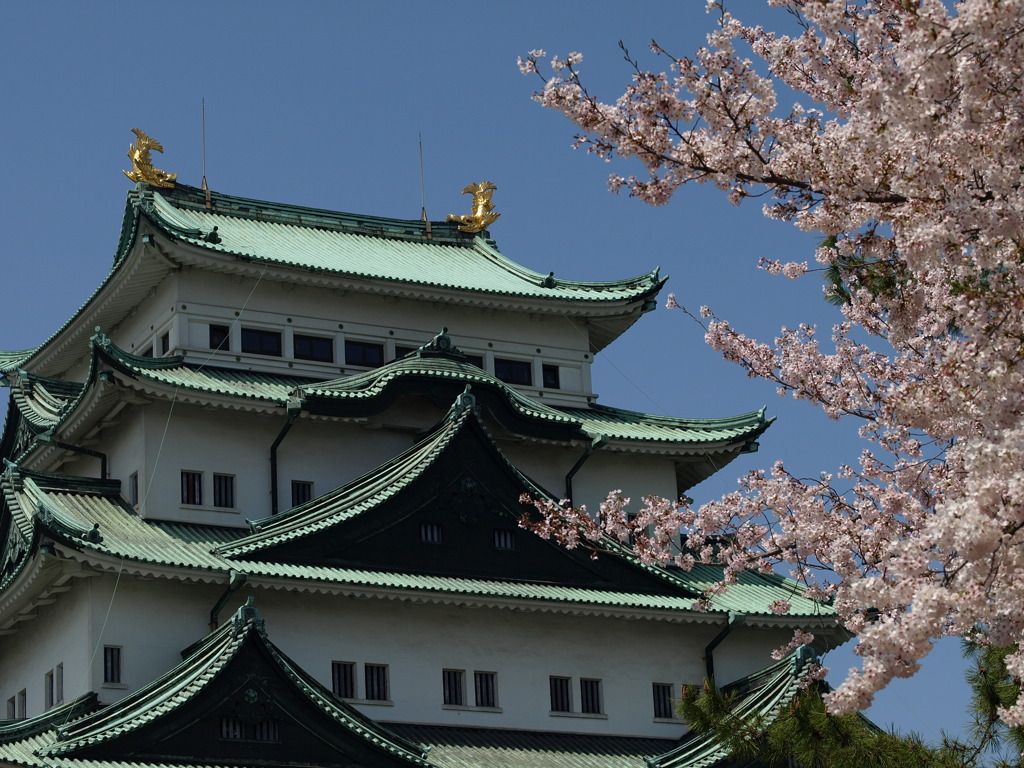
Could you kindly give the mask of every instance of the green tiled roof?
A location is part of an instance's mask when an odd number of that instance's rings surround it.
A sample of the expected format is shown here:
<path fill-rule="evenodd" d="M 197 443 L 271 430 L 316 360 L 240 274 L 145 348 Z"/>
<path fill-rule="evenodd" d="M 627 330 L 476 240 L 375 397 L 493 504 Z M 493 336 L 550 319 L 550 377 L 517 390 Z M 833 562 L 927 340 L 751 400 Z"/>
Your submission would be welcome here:
<path fill-rule="evenodd" d="M 671 572 L 670 577 L 680 581 L 680 596 L 653 595 L 541 583 L 387 572 L 341 567 L 299 565 L 226 557 L 217 549 L 246 536 L 245 530 L 190 524 L 148 521 L 135 514 L 120 497 L 117 482 L 34 473 L 11 467 L 5 476 L 3 488 L 18 524 L 31 527 L 42 523 L 36 510 L 49 510 L 57 519 L 73 521 L 75 530 L 92 530 L 95 525 L 101 540 L 93 541 L 69 531 L 60 534 L 77 546 L 131 562 L 220 573 L 242 571 L 256 578 L 275 578 L 336 585 L 349 588 L 472 597 L 480 599 L 505 599 L 581 605 L 626 610 L 633 609 L 693 613 L 693 598 L 682 591 L 700 592 L 713 581 L 716 568 L 701 567 L 691 572 Z M 783 597 L 792 603 L 788 617 L 819 617 L 825 623 L 833 622 L 834 610 L 803 597 L 794 581 L 746 571 L 726 593 L 712 598 L 712 611 L 772 616 L 769 604 Z"/>
<path fill-rule="evenodd" d="M 748 441 L 754 440 L 770 426 L 775 419 L 765 419 L 765 408 L 752 412 L 732 417 L 699 419 L 671 417 L 648 414 L 594 404 L 586 408 L 559 408 L 562 413 L 579 421 L 583 429 L 590 435 L 600 434 L 616 439 L 672 443 L 686 442 L 697 443 Z"/>
<path fill-rule="evenodd" d="M 148 216 L 171 234 L 206 249 L 272 263 L 329 273 L 491 294 L 576 302 L 632 302 L 655 294 L 664 282 L 655 271 L 622 281 L 586 282 L 563 280 L 529 270 L 502 256 L 491 240 L 458 232 L 454 223 L 431 222 L 431 239 L 426 238 L 425 222 L 364 216 L 266 202 L 211 193 L 212 208 L 207 210 L 204 191 L 178 184 L 174 189 L 145 192 L 140 204 Z"/>
<path fill-rule="evenodd" d="M 466 728 L 426 725 L 398 724 L 386 724 L 389 730 L 406 738 L 429 747 L 428 759 L 435 768 L 596 768 L 648 768 L 645 757 L 662 753 L 677 741 L 665 739 L 646 738 L 482 728 Z"/>
<path fill-rule="evenodd" d="M 34 349 L 19 351 L 0 351 L 0 375 L 16 370 L 37 350 Z"/>

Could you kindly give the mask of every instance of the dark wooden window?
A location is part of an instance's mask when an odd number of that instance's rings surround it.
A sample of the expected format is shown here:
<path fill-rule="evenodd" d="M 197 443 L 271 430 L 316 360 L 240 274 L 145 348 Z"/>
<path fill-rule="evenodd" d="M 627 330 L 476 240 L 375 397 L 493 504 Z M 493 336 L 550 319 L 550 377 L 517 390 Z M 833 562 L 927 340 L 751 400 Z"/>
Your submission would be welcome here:
<path fill-rule="evenodd" d="M 282 353 L 282 336 L 280 332 L 260 329 L 241 328 L 241 352 L 280 357 Z"/>
<path fill-rule="evenodd" d="M 128 487 L 129 503 L 134 507 L 139 504 L 139 488 L 138 473 L 136 471 L 130 475 L 128 482 Z"/>
<path fill-rule="evenodd" d="M 465 704 L 464 689 L 464 670 L 445 669 L 442 673 L 443 695 L 443 703 L 446 705 L 461 706 Z"/>
<path fill-rule="evenodd" d="M 495 358 L 494 362 L 495 368 L 495 377 L 504 382 L 517 385 L 529 386 L 532 385 L 532 363 L 525 361 Z"/>
<path fill-rule="evenodd" d="M 142 357 L 153 358 L 153 348 L 151 344 L 150 346 L 145 349 L 140 353 Z"/>
<path fill-rule="evenodd" d="M 54 705 L 54 674 L 53 670 L 45 672 L 44 681 L 44 708 L 48 710 Z"/>
<path fill-rule="evenodd" d="M 477 707 L 486 707 L 493 708 L 497 706 L 496 689 L 496 673 L 492 672 L 486 672 L 476 671 L 474 675 L 475 703 Z"/>
<path fill-rule="evenodd" d="M 235 477 L 230 475 L 213 474 L 213 503 L 214 507 L 229 508 L 235 507 Z"/>
<path fill-rule="evenodd" d="M 356 666 L 354 662 L 332 662 L 332 690 L 338 697 L 352 699 L 357 698 L 355 670 Z"/>
<path fill-rule="evenodd" d="M 382 701 L 389 701 L 388 678 L 388 669 L 387 665 L 371 664 L 364 665 L 365 700 Z"/>
<path fill-rule="evenodd" d="M 345 340 L 345 365 L 372 367 L 378 367 L 384 363 L 384 346 L 380 344 L 350 340 Z"/>
<path fill-rule="evenodd" d="M 601 681 L 598 679 L 580 679 L 581 702 L 580 710 L 582 713 L 597 714 L 602 713 L 601 692 Z"/>
<path fill-rule="evenodd" d="M 515 550 L 515 542 L 514 531 L 510 529 L 494 529 L 494 548 L 501 550 Z"/>
<path fill-rule="evenodd" d="M 671 701 L 672 685 L 660 683 L 653 683 L 653 705 L 654 717 L 664 719 L 673 718 L 674 713 Z"/>
<path fill-rule="evenodd" d="M 209 348 L 217 350 L 228 351 L 230 348 L 229 336 L 230 332 L 229 326 L 211 324 L 209 327 Z"/>
<path fill-rule="evenodd" d="M 395 345 L 395 359 L 401 358 L 408 354 L 413 352 L 418 348 L 414 347 L 403 346 Z"/>
<path fill-rule="evenodd" d="M 303 504 L 311 500 L 313 495 L 313 483 L 309 481 L 301 481 L 293 480 L 291 483 L 291 503 L 293 507 Z"/>
<path fill-rule="evenodd" d="M 202 505 L 202 473 L 194 471 L 181 471 L 181 504 Z"/>
<path fill-rule="evenodd" d="M 265 718 L 255 722 L 253 729 L 253 740 L 263 742 L 274 742 L 279 741 L 278 720 L 270 718 Z"/>
<path fill-rule="evenodd" d="M 243 721 L 237 717 L 226 716 L 221 718 L 220 738 L 223 740 L 233 740 L 231 741 L 243 740 L 245 736 L 245 730 Z"/>
<path fill-rule="evenodd" d="M 117 646 L 104 646 L 103 656 L 104 662 L 104 675 L 103 682 L 110 684 L 120 684 L 122 681 L 122 661 L 121 648 Z"/>
<path fill-rule="evenodd" d="M 16 702 L 16 698 L 13 696 L 7 700 L 7 720 L 13 720 L 17 718 Z"/>
<path fill-rule="evenodd" d="M 571 705 L 570 678 L 560 677 L 550 677 L 549 680 L 550 689 L 551 711 L 556 712 L 571 712 Z"/>
<path fill-rule="evenodd" d="M 170 349 L 170 341 L 169 332 L 165 332 L 160 338 L 160 343 L 161 355 L 167 355 Z"/>
<path fill-rule="evenodd" d="M 25 719 L 27 716 L 27 689 L 23 689 L 17 693 L 17 710 L 16 715 L 18 719 Z"/>
<path fill-rule="evenodd" d="M 484 361 L 483 356 L 480 355 L 466 354 L 466 358 L 469 363 L 479 368 L 484 369 Z"/>
<path fill-rule="evenodd" d="M 555 365 L 542 364 L 543 387 L 550 389 L 559 389 L 560 387 L 559 367 Z"/>
<path fill-rule="evenodd" d="M 293 338 L 293 356 L 298 359 L 332 363 L 334 360 L 333 339 L 329 338 L 295 334 Z"/>
<path fill-rule="evenodd" d="M 433 522 L 425 522 L 421 524 L 421 541 L 434 544 L 441 544 L 443 541 L 443 529 L 441 524 Z"/>

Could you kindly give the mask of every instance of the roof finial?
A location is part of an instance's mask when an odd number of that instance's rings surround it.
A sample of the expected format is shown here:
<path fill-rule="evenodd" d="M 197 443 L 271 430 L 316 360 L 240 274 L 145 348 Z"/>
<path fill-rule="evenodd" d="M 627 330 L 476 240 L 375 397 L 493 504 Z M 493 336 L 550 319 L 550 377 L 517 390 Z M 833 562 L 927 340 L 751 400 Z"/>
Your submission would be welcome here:
<path fill-rule="evenodd" d="M 161 144 L 139 129 L 134 128 L 130 130 L 136 134 L 136 143 L 129 146 L 128 156 L 132 163 L 132 171 L 122 171 L 128 178 L 138 183 L 146 183 L 156 187 L 173 188 L 177 177 L 177 173 L 169 173 L 152 167 L 151 150 L 160 152 L 164 151 Z"/>
<path fill-rule="evenodd" d="M 467 215 L 459 215 L 451 214 L 447 215 L 447 221 L 459 222 L 458 231 L 470 233 L 478 233 L 482 231 L 499 218 L 501 214 L 493 213 L 494 205 L 491 201 L 492 193 L 498 188 L 491 182 L 486 181 L 468 185 L 462 190 L 463 194 L 473 194 L 472 213 Z"/>
<path fill-rule="evenodd" d="M 431 227 L 431 223 L 428 218 L 425 208 L 425 181 L 423 159 L 423 148 L 422 135 L 420 132 L 419 137 L 419 159 L 421 190 L 421 219 L 425 224 L 425 232 L 427 240 L 432 239 Z"/>
<path fill-rule="evenodd" d="M 205 97 L 203 97 L 201 103 L 201 134 L 202 156 L 202 177 L 201 188 L 205 194 L 205 206 L 208 210 L 212 209 L 212 204 L 210 191 L 207 183 L 206 172 L 206 153 L 205 130 Z"/>

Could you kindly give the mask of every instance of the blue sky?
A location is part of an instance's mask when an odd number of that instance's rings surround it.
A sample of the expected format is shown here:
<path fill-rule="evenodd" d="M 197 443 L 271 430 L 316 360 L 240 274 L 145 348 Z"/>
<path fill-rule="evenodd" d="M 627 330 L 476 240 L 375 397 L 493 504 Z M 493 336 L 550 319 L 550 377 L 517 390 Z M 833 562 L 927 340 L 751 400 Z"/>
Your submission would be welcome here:
<path fill-rule="evenodd" d="M 0 257 L 4 321 L 0 349 L 32 348 L 56 330 L 102 280 L 113 256 L 129 181 L 121 172 L 134 126 L 162 141 L 166 151 L 155 164 L 197 187 L 202 175 L 200 104 L 206 102 L 207 176 L 211 188 L 227 194 L 383 216 L 420 217 L 419 134 L 423 141 L 427 212 L 433 220 L 469 210 L 460 190 L 469 182 L 491 180 L 499 187 L 493 199 L 502 217 L 490 230 L 504 254 L 533 269 L 573 279 L 600 280 L 632 276 L 660 266 L 681 303 L 695 310 L 706 303 L 750 336 L 771 339 L 781 326 L 810 321 L 828 329 L 838 316 L 821 298 L 821 284 L 814 275 L 792 282 L 756 269 L 757 259 L 813 260 L 814 236 L 763 218 L 756 202 L 736 209 L 713 187 L 685 188 L 666 206 L 656 209 L 606 191 L 608 172 L 638 172 L 631 165 L 609 165 L 572 148 L 570 123 L 529 100 L 540 81 L 519 75 L 515 58 L 536 47 L 552 53 L 584 52 L 583 72 L 595 95 L 611 101 L 630 77 L 616 45 L 620 39 L 641 58 L 652 36 L 672 52 L 692 52 L 712 25 L 701 1 L 559 4 L 524 1 L 513 3 L 184 2 L 168 3 L 7 3 L 0 33 L 0 98 L 6 117 L 0 124 Z M 704 346 L 702 330 L 681 313 L 660 309 L 646 317 L 595 361 L 595 388 L 606 405 L 688 417 L 728 416 L 766 406 L 779 420 L 762 439 L 760 452 L 735 463 L 691 494 L 699 501 L 732 490 L 740 473 L 783 459 L 791 470 L 808 478 L 857 457 L 856 424 L 831 422 L 809 405 L 779 398 L 771 385 L 752 380 Z M 920 675 L 885 692 L 868 715 L 881 724 L 916 731 L 931 739 L 962 726 L 964 694 L 958 646 L 950 640 L 931 655 Z M 784 25 L 785 15 L 745 0 L 735 4 L 738 17 Z M 847 649 L 825 659 L 840 672 L 857 663 Z"/>

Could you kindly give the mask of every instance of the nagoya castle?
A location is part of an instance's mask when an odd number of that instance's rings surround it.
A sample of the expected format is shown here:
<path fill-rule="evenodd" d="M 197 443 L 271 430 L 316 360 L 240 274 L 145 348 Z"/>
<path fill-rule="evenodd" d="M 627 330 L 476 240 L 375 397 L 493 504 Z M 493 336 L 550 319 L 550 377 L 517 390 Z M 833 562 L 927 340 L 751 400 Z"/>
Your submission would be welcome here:
<path fill-rule="evenodd" d="M 652 768 L 729 765 L 728 755 L 715 741 L 689 733 L 673 707 L 682 687 L 708 677 L 738 694 L 738 705 L 771 717 L 791 700 L 811 648 L 774 663 L 770 654 L 799 628 L 814 631 L 821 651 L 843 639 L 830 609 L 802 597 L 799 586 L 778 576 L 746 573 L 705 612 L 693 607 L 721 572 L 701 565 L 688 572 L 562 548 L 520 528 L 521 495 L 596 505 L 610 490 L 677 497 L 756 445 L 770 423 L 761 411 L 715 419 L 653 416 L 597 403 L 591 378 L 592 359 L 655 307 L 664 280 L 656 271 L 612 282 L 577 281 L 531 271 L 499 251 L 487 227 L 499 227 L 493 183 L 472 184 L 470 212 L 439 221 L 405 220 L 251 200 L 182 184 L 150 163 L 156 142 L 138 130 L 127 202 L 109 273 L 82 306 L 32 350 L 0 352 L 0 380 L 10 391 L 0 447 L 0 708 L 0 766 L 130 768 L 173 766 Z M 792 604 L 782 616 L 768 609 L 780 597 Z"/>

